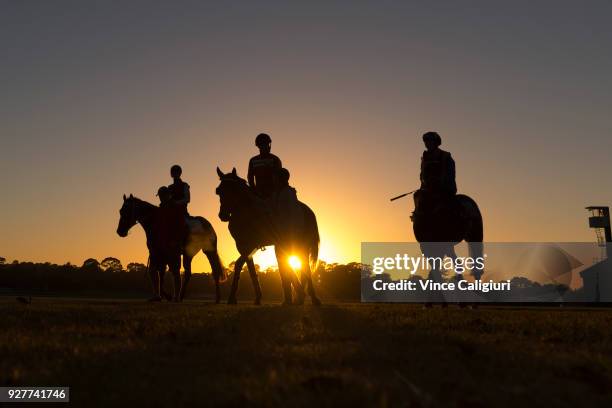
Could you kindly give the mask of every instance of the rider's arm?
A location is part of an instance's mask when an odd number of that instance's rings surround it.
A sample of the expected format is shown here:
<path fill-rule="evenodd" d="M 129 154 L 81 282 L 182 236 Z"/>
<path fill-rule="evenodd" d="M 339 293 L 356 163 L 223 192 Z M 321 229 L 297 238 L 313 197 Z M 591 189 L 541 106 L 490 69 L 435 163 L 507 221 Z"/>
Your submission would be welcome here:
<path fill-rule="evenodd" d="M 186 183 L 184 183 L 183 187 L 184 191 L 183 196 L 184 198 L 180 200 L 176 200 L 176 204 L 188 204 L 190 201 L 190 188 L 188 184 Z"/>
<path fill-rule="evenodd" d="M 456 175 L 455 162 L 453 158 L 449 155 L 447 162 L 447 171 L 449 188 L 453 194 L 456 194 L 457 190 L 456 183 Z"/>
<path fill-rule="evenodd" d="M 279 190 L 280 184 L 278 176 L 278 172 L 282 169 L 282 163 L 280 159 L 276 156 L 274 156 L 274 162 L 273 166 L 275 170 L 272 175 L 274 188 L 277 192 Z"/>
<path fill-rule="evenodd" d="M 190 202 L 190 189 L 189 185 L 185 183 L 184 186 L 184 200 L 186 204 Z"/>
<path fill-rule="evenodd" d="M 255 179 L 252 164 L 252 158 L 249 162 L 248 173 L 247 177 L 249 186 L 253 188 L 254 186 L 255 188 Z"/>
<path fill-rule="evenodd" d="M 421 187 L 420 187 L 422 190 L 425 186 L 424 169 L 424 160 L 422 156 L 421 158 L 420 177 Z"/>

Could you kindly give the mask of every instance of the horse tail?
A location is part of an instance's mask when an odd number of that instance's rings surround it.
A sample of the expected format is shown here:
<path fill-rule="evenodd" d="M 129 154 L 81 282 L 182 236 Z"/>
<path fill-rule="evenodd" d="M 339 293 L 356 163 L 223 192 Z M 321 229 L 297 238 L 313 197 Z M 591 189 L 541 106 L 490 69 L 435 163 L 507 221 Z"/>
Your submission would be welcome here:
<path fill-rule="evenodd" d="M 459 195 L 459 197 L 464 206 L 468 220 L 468 227 L 465 234 L 465 239 L 468 244 L 469 253 L 471 258 L 476 259 L 480 258 L 484 260 L 484 247 L 483 243 L 484 233 L 483 220 L 482 215 L 476 202 L 470 197 L 463 195 Z M 471 273 L 475 279 L 480 279 L 484 272 L 483 268 L 475 266 Z"/>
<path fill-rule="evenodd" d="M 195 217 L 201 224 L 208 243 L 203 250 L 211 266 L 213 278 L 217 281 L 224 282 L 227 280 L 227 273 L 218 252 L 217 243 L 217 235 L 211 223 L 202 216 Z"/>
<path fill-rule="evenodd" d="M 307 230 L 311 235 L 309 245 L 309 260 L 310 268 L 312 272 L 316 271 L 318 265 L 318 261 L 320 241 L 320 237 L 319 233 L 317 220 L 315 214 L 309 207 L 305 206 L 307 210 L 306 213 Z"/>
<path fill-rule="evenodd" d="M 211 266 L 212 270 L 212 274 L 215 281 L 224 282 L 227 280 L 227 276 L 226 269 L 224 268 L 220 257 L 218 251 L 209 251 L 205 252 Z"/>

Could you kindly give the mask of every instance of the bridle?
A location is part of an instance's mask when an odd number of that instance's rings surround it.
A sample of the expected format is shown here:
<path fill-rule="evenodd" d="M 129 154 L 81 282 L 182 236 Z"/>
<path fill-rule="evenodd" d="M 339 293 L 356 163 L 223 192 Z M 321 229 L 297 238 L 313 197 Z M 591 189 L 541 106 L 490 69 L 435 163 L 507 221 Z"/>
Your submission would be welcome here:
<path fill-rule="evenodd" d="M 127 200 L 130 200 L 130 218 L 129 218 L 131 226 L 130 226 L 127 231 L 129 234 L 129 230 L 137 224 L 142 224 L 143 220 L 145 222 L 154 215 L 150 214 L 146 216 L 137 217 L 137 203 L 138 199 L 132 197 Z M 140 220 L 137 218 L 141 218 Z"/>
<path fill-rule="evenodd" d="M 247 187 L 246 182 L 246 181 L 240 178 L 228 177 L 226 177 L 221 180 L 222 184 L 224 182 L 230 182 L 236 184 L 236 182 L 238 187 Z M 220 197 L 221 199 L 221 186 L 217 187 L 216 192 Z M 223 200 L 226 204 L 227 202 L 227 195 L 224 201 L 222 198 L 222 207 L 227 207 L 227 205 L 223 205 Z M 232 211 L 230 210 L 228 211 L 226 210 L 229 216 L 231 216 Z"/>

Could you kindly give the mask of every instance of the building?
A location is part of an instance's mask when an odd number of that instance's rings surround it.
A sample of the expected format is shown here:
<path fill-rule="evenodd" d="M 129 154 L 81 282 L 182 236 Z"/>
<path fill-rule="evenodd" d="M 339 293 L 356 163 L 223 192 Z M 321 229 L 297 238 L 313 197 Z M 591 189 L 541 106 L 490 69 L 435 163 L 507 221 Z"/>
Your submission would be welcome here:
<path fill-rule="evenodd" d="M 591 212 L 589 219 L 589 227 L 596 230 L 597 242 L 602 249 L 602 255 L 599 261 L 590 267 L 582 271 L 580 275 L 583 280 L 583 288 L 584 298 L 586 301 L 605 302 L 612 302 L 612 264 L 610 255 L 612 251 L 612 235 L 610 225 L 609 207 L 595 206 L 585 208 Z"/>

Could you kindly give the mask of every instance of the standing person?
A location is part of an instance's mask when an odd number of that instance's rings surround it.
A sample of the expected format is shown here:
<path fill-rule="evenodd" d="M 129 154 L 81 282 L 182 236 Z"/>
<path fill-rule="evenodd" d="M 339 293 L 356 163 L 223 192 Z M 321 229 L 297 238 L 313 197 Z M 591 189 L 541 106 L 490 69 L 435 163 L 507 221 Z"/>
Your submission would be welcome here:
<path fill-rule="evenodd" d="M 182 168 L 178 165 L 172 165 L 170 172 L 171 176 L 173 179 L 173 183 L 168 186 L 170 192 L 171 198 L 176 205 L 182 209 L 185 216 L 188 216 L 187 206 L 190 201 L 190 186 L 185 182 L 181 178 L 182 172 Z"/>
<path fill-rule="evenodd" d="M 259 155 L 252 157 L 249 162 L 248 173 L 248 183 L 254 190 L 258 196 L 265 199 L 269 198 L 278 188 L 278 173 L 282 166 L 281 160 L 276 156 L 271 153 L 271 139 L 268 134 L 262 133 L 255 138 L 255 144 L 259 149 Z"/>
<path fill-rule="evenodd" d="M 452 206 L 457 190 L 455 175 L 455 163 L 450 153 L 439 148 L 442 142 L 439 134 L 435 132 L 425 132 L 422 138 L 426 148 L 422 155 L 420 176 L 421 186 L 414 196 L 415 204 L 415 212 L 418 214 L 435 212 L 441 208 Z"/>

